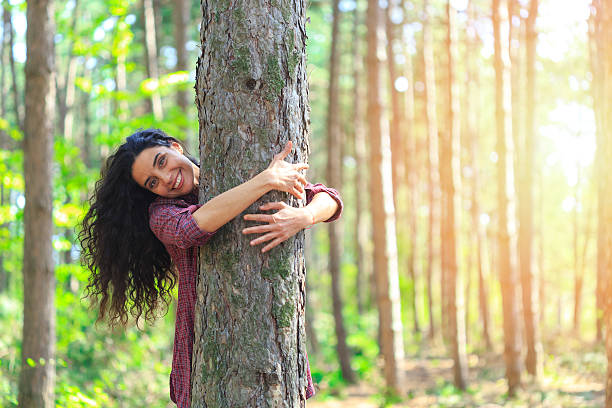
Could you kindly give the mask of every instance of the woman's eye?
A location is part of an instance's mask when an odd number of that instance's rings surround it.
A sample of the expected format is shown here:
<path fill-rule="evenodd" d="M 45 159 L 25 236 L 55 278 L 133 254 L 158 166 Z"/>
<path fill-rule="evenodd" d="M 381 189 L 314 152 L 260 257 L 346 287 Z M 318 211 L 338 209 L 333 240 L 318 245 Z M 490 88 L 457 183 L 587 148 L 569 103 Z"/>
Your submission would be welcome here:
<path fill-rule="evenodd" d="M 153 189 L 155 188 L 157 183 L 156 179 L 155 179 L 151 181 L 150 184 L 150 188 Z"/>
<path fill-rule="evenodd" d="M 159 165 L 161 168 L 164 164 L 165 166 L 166 159 L 164 155 L 161 159 L 160 157 L 159 164 Z"/>

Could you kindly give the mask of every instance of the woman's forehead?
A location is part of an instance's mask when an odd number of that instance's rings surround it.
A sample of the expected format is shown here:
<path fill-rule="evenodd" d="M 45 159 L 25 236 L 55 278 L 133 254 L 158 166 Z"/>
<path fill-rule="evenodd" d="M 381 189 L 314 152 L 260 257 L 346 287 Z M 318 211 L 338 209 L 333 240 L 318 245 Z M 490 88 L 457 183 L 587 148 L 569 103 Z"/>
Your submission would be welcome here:
<path fill-rule="evenodd" d="M 154 146 L 145 149 L 138 154 L 135 158 L 132 167 L 132 177 L 139 185 L 144 186 L 147 179 L 157 163 L 161 154 L 168 150 L 168 147 L 164 146 Z"/>

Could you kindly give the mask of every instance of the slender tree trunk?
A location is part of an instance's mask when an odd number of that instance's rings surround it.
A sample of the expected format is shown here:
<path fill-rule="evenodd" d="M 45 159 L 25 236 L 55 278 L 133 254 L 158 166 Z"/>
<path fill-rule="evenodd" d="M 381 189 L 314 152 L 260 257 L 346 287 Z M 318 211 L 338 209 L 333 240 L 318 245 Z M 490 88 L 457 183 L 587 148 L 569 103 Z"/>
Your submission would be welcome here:
<path fill-rule="evenodd" d="M 125 121 L 128 119 L 129 107 L 126 97 L 127 89 L 127 74 L 126 61 L 129 48 L 131 41 L 130 28 L 122 17 L 115 27 L 117 38 L 121 38 L 123 40 L 117 42 L 113 48 L 113 57 L 116 66 L 115 77 L 116 90 L 118 97 L 114 102 L 114 115 L 121 121 Z"/>
<path fill-rule="evenodd" d="M 173 4 L 174 8 L 173 13 L 175 40 L 176 56 L 177 56 L 176 71 L 189 71 L 188 58 L 188 53 L 186 48 L 186 44 L 189 37 L 188 32 L 190 25 L 190 2 L 187 0 L 173 0 Z M 193 97 L 187 88 L 180 88 L 176 94 L 177 104 L 183 113 L 188 116 L 188 107 L 193 104 Z M 188 128 L 182 128 L 189 146 L 197 146 L 198 142 L 195 138 L 195 133 Z"/>
<path fill-rule="evenodd" d="M 433 284 L 434 264 L 437 241 L 434 232 L 438 229 L 439 211 L 439 200 L 438 157 L 438 134 L 436 108 L 436 89 L 435 70 L 433 54 L 433 38 L 431 30 L 429 0 L 424 0 L 423 35 L 423 44 L 425 99 L 425 116 L 426 120 L 428 153 L 427 158 L 428 188 L 428 200 L 429 210 L 427 240 L 427 265 L 426 269 L 428 301 L 429 336 L 432 340 L 435 335 L 435 327 L 433 313 Z"/>
<path fill-rule="evenodd" d="M 159 76 L 157 52 L 156 29 L 155 19 L 153 5 L 153 0 L 142 0 L 142 11 L 144 27 L 144 39 L 146 63 L 147 77 L 157 82 Z M 158 84 L 154 84 L 155 88 L 151 93 L 150 106 L 156 120 L 160 120 L 163 115 L 161 99 L 160 95 L 157 89 Z"/>
<path fill-rule="evenodd" d="M 11 71 L 14 108 L 15 113 L 16 121 L 19 127 L 23 131 L 25 131 L 24 126 L 24 121 L 22 113 L 21 106 L 23 106 L 23 101 L 20 96 L 17 84 L 17 78 L 15 66 L 14 50 L 14 31 L 12 27 L 12 21 L 11 23 L 10 12 L 9 14 L 8 23 L 10 27 L 9 27 L 8 31 L 9 35 L 9 59 Z"/>
<path fill-rule="evenodd" d="M 243 0 L 225 4 L 203 0 L 200 38 L 202 51 L 197 64 L 196 97 L 199 114 L 201 153 L 200 199 L 205 201 L 252 177 L 267 166 L 272 158 L 289 140 L 293 140 L 294 152 L 288 157 L 295 162 L 307 162 L 309 113 L 305 58 L 305 2 L 292 3 L 292 9 L 286 2 L 263 5 L 255 1 Z M 246 225 L 240 216 L 221 229 L 211 241 L 200 249 L 200 272 L 198 281 L 192 373 L 192 407 L 305 406 L 307 378 L 304 327 L 305 273 L 303 252 L 304 236 L 302 231 L 265 255 L 242 238 L 240 232 Z M 268 194 L 245 211 L 254 213 L 262 202 L 286 200 L 287 195 L 275 192 Z M 295 205 L 297 200 L 290 198 L 290 204 Z"/>
<path fill-rule="evenodd" d="M 9 35 L 8 30 L 10 26 L 10 21 L 9 3 L 8 0 L 3 0 L 0 4 L 2 11 L 2 18 L 3 24 L 2 35 L 0 39 L 0 116 L 5 119 L 7 110 L 6 107 L 5 79 L 6 75 L 6 68 L 8 64 L 8 58 L 5 58 L 5 51 L 8 45 L 8 37 Z M 4 131 L 0 130 L 0 135 L 3 143 L 6 136 Z M 2 148 L 4 148 L 4 143 L 1 144 Z M 7 24 L 8 19 L 9 23 Z"/>
<path fill-rule="evenodd" d="M 478 52 L 476 35 L 474 1 L 468 1 L 467 10 L 468 23 L 466 41 L 466 55 L 464 59 L 466 66 L 466 88 L 465 109 L 467 136 L 465 137 L 468 151 L 468 166 L 472 169 L 471 178 L 470 214 L 472 226 L 470 229 L 474 252 L 474 263 L 478 278 L 478 296 L 480 319 L 482 326 L 482 338 L 488 351 L 492 348 L 489 330 L 490 315 L 489 311 L 488 280 L 484 266 L 483 249 L 485 232 L 480 219 L 480 202 L 478 196 L 480 189 L 480 174 L 478 161 L 479 153 L 479 132 L 478 119 L 480 111 L 479 98 L 479 84 L 478 66 L 475 61 Z M 466 309 L 468 308 L 466 297 Z"/>
<path fill-rule="evenodd" d="M 353 97 L 354 152 L 356 161 L 355 182 L 357 196 L 355 197 L 356 217 L 356 230 L 357 236 L 355 241 L 357 256 L 357 274 L 356 281 L 358 311 L 362 315 L 367 294 L 373 292 L 373 288 L 366 292 L 366 278 L 372 275 L 367 260 L 371 257 L 368 248 L 368 240 L 369 234 L 365 214 L 368 199 L 367 194 L 363 194 L 363 188 L 367 185 L 366 176 L 367 172 L 365 131 L 363 119 L 364 114 L 362 77 L 363 61 L 360 45 L 363 39 L 359 34 L 360 16 L 359 7 L 355 7 L 354 13 L 353 30 L 353 75 L 354 81 Z"/>
<path fill-rule="evenodd" d="M 26 203 L 24 213 L 24 303 L 22 357 L 22 364 L 19 382 L 19 406 L 25 408 L 54 407 L 55 365 L 55 316 L 54 299 L 55 281 L 52 252 L 52 169 L 55 102 L 54 91 L 54 17 L 52 0 L 28 1 L 27 8 L 27 29 L 26 40 L 27 52 L 25 72 L 26 76 L 26 116 L 24 142 L 24 171 Z"/>
<path fill-rule="evenodd" d="M 533 265 L 534 261 L 533 250 L 533 201 L 534 157 L 536 145 L 535 116 L 536 107 L 535 102 L 536 75 L 535 66 L 535 51 L 537 36 L 535 25 L 538 9 L 538 0 L 531 0 L 528 18 L 526 22 L 526 84 L 525 135 L 521 162 L 523 163 L 519 193 L 519 232 L 520 270 L 523 305 L 523 312 L 527 350 L 525 362 L 528 373 L 537 378 L 541 375 L 542 367 L 541 357 L 542 347 L 539 336 L 538 311 L 538 301 L 536 296 L 538 292 L 537 281 L 534 277 Z"/>
<path fill-rule="evenodd" d="M 597 208 L 597 247 L 596 278 L 596 320 L 597 340 L 602 342 L 604 329 L 604 316 L 606 288 L 606 260 L 605 255 L 606 249 L 606 226 L 603 221 L 606 215 L 605 211 L 606 199 L 606 180 L 604 176 L 607 172 L 605 164 L 607 160 L 605 153 L 605 140 L 604 97 L 605 81 L 604 77 L 605 57 L 604 51 L 605 45 L 601 43 L 602 29 L 602 18 L 601 13 L 603 0 L 594 0 L 592 4 L 592 13 L 589 19 L 589 49 L 591 69 L 593 76 L 593 82 L 592 89 L 597 130 L 597 146 L 595 158 L 598 203 Z"/>
<path fill-rule="evenodd" d="M 391 18 L 391 14 L 395 6 L 395 0 L 389 0 L 385 12 L 386 45 L 387 61 L 389 84 L 389 90 L 391 106 L 390 132 L 392 167 L 392 174 L 393 196 L 395 209 L 399 214 L 398 199 L 398 194 L 401 181 L 403 163 L 402 146 L 402 135 L 400 130 L 402 123 L 402 115 L 400 107 L 400 95 L 395 86 L 395 82 L 398 76 L 393 45 L 396 39 L 396 30 Z M 396 230 L 398 229 L 397 218 L 396 220 Z"/>
<path fill-rule="evenodd" d="M 342 143 L 342 136 L 340 126 L 340 114 L 338 80 L 340 51 L 339 47 L 340 39 L 339 31 L 340 13 L 338 8 L 339 0 L 334 0 L 333 6 L 332 38 L 329 70 L 330 76 L 328 94 L 327 141 L 328 153 L 327 164 L 327 180 L 330 186 L 339 190 L 341 189 L 342 181 L 341 167 L 342 161 L 341 147 Z M 336 347 L 343 377 L 347 382 L 355 382 L 354 374 L 350 365 L 350 353 L 346 343 L 346 332 L 342 315 L 341 277 L 342 229 L 342 222 L 335 222 L 328 225 L 330 249 L 329 256 L 329 266 L 331 278 L 331 291 L 336 339 Z"/>
<path fill-rule="evenodd" d="M 595 110 L 597 114 L 597 147 L 600 184 L 598 186 L 598 245 L 597 266 L 602 278 L 603 294 L 602 298 L 603 302 L 606 352 L 608 363 L 606 382 L 606 408 L 612 407 L 612 253 L 610 249 L 612 245 L 612 204 L 611 200 L 612 192 L 612 174 L 607 163 L 612 155 L 612 45 L 609 40 L 612 36 L 612 0 L 593 0 L 591 10 L 592 14 L 593 36 L 595 43 L 595 52 L 591 55 L 593 69 L 594 84 L 597 88 L 594 95 Z"/>
<path fill-rule="evenodd" d="M 573 242 L 574 278 L 574 299 L 573 322 L 573 329 L 576 336 L 580 339 L 580 315 L 581 311 L 582 289 L 583 278 L 579 260 L 580 256 L 579 243 L 579 227 L 578 209 L 580 201 L 580 165 L 578 161 L 576 161 L 578 176 L 576 184 L 574 187 L 574 208 L 572 212 Z"/>
<path fill-rule="evenodd" d="M 516 215 L 513 200 L 513 152 L 510 105 L 511 101 L 509 76 L 508 31 L 507 9 L 504 0 L 493 0 L 493 22 L 495 42 L 495 46 L 496 120 L 497 143 L 496 148 L 498 156 L 498 232 L 498 267 L 502 292 L 504 323 L 504 357 L 506 365 L 506 376 L 508 383 L 508 395 L 513 396 L 520 383 L 520 344 L 517 331 L 518 327 L 518 307 L 517 296 L 515 226 L 512 221 Z"/>
<path fill-rule="evenodd" d="M 398 272 L 394 211 L 392 196 L 390 139 L 387 123 L 383 116 L 384 108 L 380 92 L 382 88 L 381 73 L 380 51 L 384 41 L 383 17 L 377 0 L 368 0 L 367 22 L 368 32 L 367 64 L 368 68 L 368 126 L 371 143 L 370 150 L 370 191 L 374 238 L 374 273 L 376 277 L 377 301 L 379 316 L 379 330 L 382 355 L 384 359 L 384 374 L 386 386 L 394 392 L 401 392 L 403 384 L 403 374 L 402 365 L 404 356 Z"/>
<path fill-rule="evenodd" d="M 404 98 L 405 112 L 403 116 L 404 120 L 404 127 L 405 142 L 403 142 L 405 179 L 407 183 L 406 191 L 408 206 L 407 210 L 409 245 L 407 260 L 407 268 L 409 277 L 412 282 L 410 297 L 413 315 L 413 333 L 420 333 L 419 315 L 418 311 L 417 278 L 416 262 L 417 256 L 417 222 L 418 180 L 416 160 L 418 156 L 417 139 L 414 129 L 414 123 L 415 119 L 414 110 L 414 96 L 413 77 L 412 56 L 409 51 L 408 46 L 408 38 L 403 38 L 405 63 L 403 75 L 407 80 L 408 86 L 404 93 Z M 404 23 L 407 23 L 408 7 L 408 1 L 402 0 L 402 4 L 404 15 Z"/>
<path fill-rule="evenodd" d="M 440 141 L 441 152 L 440 159 L 440 180 L 442 195 L 441 238 L 442 252 L 442 268 L 445 278 L 445 289 L 447 309 L 448 333 L 449 344 L 454 364 L 454 382 L 456 387 L 462 390 L 466 388 L 467 374 L 467 364 L 464 315 L 463 306 L 462 291 L 456 289 L 462 287 L 457 260 L 458 234 L 460 200 L 457 192 L 460 188 L 459 176 L 460 172 L 460 154 L 459 99 L 457 86 L 455 78 L 455 63 L 457 59 L 456 40 L 456 11 L 448 1 L 446 5 L 447 29 L 447 53 L 448 85 L 447 92 L 448 102 L 447 106 L 448 132 L 442 133 Z"/>
<path fill-rule="evenodd" d="M 173 0 L 174 4 L 174 10 L 173 14 L 175 34 L 175 43 L 177 58 L 176 71 L 186 71 L 189 69 L 188 64 L 188 55 L 186 47 L 188 36 L 187 30 L 189 26 L 190 16 L 189 2 L 186 0 Z M 189 105 L 190 93 L 186 89 L 177 91 L 177 103 L 184 113 Z"/>

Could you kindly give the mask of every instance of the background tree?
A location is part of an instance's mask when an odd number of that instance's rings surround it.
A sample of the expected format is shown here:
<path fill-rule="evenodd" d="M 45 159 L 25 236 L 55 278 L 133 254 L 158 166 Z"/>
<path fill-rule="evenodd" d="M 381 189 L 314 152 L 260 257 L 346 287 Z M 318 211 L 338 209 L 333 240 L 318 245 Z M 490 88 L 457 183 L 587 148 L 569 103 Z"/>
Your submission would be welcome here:
<path fill-rule="evenodd" d="M 506 376 L 508 383 L 508 395 L 514 395 L 521 381 L 520 376 L 521 371 L 518 326 L 517 282 L 516 278 L 515 235 L 513 220 L 515 216 L 513 201 L 513 152 L 510 105 L 511 101 L 509 77 L 508 30 L 507 10 L 504 0 L 493 0 L 493 23 L 495 39 L 495 103 L 497 144 L 496 148 L 498 159 L 498 232 L 498 267 L 502 291 L 504 331 L 504 358 L 506 366 Z"/>
<path fill-rule="evenodd" d="M 524 113 L 525 117 L 524 138 L 520 138 L 522 150 L 520 149 L 523 166 L 519 167 L 519 213 L 519 261 L 522 293 L 525 334 L 527 349 L 525 360 L 525 365 L 529 374 L 538 377 L 541 372 L 541 362 L 542 346 L 539 339 L 537 289 L 537 282 L 534 276 L 533 266 L 534 262 L 533 249 L 533 198 L 534 160 L 536 141 L 535 120 L 535 95 L 536 83 L 535 56 L 537 37 L 535 23 L 538 11 L 538 0 L 530 0 L 529 14 L 525 24 L 526 34 L 526 75 L 525 89 L 526 97 Z"/>
<path fill-rule="evenodd" d="M 26 102 L 24 150 L 24 171 L 25 187 L 23 284 L 24 302 L 22 364 L 19 385 L 19 406 L 26 408 L 54 407 L 55 367 L 55 281 L 51 239 L 53 231 L 52 212 L 52 174 L 53 136 L 55 112 L 54 77 L 54 10 L 52 0 L 28 1 L 27 12 L 28 28 L 27 32 L 26 87 Z"/>
<path fill-rule="evenodd" d="M 367 12 L 367 43 L 368 125 L 370 140 L 370 203 L 372 211 L 372 226 L 374 238 L 374 272 L 376 279 L 377 302 L 379 317 L 379 330 L 380 348 L 384 361 L 384 376 L 387 387 L 394 392 L 400 392 L 403 385 L 403 371 L 401 367 L 404 357 L 397 255 L 397 246 L 395 238 L 395 217 L 392 196 L 393 195 L 390 160 L 390 139 L 388 124 L 383 118 L 384 107 L 380 93 L 381 83 L 379 51 L 384 39 L 382 12 L 376 0 L 369 0 Z"/>
<path fill-rule="evenodd" d="M 339 25 L 340 21 L 339 0 L 333 0 L 332 40 L 329 69 L 329 102 L 327 122 L 327 181 L 329 186 L 341 191 L 342 181 L 342 134 L 340 126 L 339 94 L 338 83 L 340 47 Z M 343 302 L 341 292 L 342 223 L 335 222 L 328 225 L 330 247 L 329 256 L 329 268 L 331 279 L 331 292 L 338 354 L 343 378 L 350 382 L 354 382 L 354 375 L 350 363 L 350 352 L 346 343 L 346 332 L 342 312 Z"/>
<path fill-rule="evenodd" d="M 440 239 L 442 268 L 444 277 L 443 306 L 448 308 L 445 313 L 448 324 L 447 333 L 454 366 L 454 382 L 456 387 L 460 389 L 466 389 L 467 373 L 467 360 L 465 346 L 465 328 L 462 293 L 456 287 L 461 287 L 457 262 L 457 217 L 460 201 L 456 191 L 459 187 L 460 157 L 459 110 L 458 112 L 459 99 L 457 85 L 455 81 L 455 62 L 457 58 L 456 20 L 456 11 L 448 1 L 446 6 L 447 28 L 447 114 L 448 125 L 446 132 L 441 133 L 440 142 L 440 182 L 442 194 L 441 206 L 442 210 Z"/>

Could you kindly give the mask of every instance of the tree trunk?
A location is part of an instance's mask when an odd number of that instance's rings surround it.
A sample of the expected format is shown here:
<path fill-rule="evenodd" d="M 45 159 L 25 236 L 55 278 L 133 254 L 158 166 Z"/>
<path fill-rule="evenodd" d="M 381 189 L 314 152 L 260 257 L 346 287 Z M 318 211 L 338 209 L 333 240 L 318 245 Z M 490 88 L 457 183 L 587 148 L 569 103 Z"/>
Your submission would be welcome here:
<path fill-rule="evenodd" d="M 537 378 L 541 375 L 542 367 L 541 357 L 542 347 L 539 336 L 537 289 L 537 282 L 534 278 L 533 265 L 533 200 L 534 158 L 536 142 L 535 119 L 536 106 L 535 101 L 535 60 L 536 56 L 535 52 L 537 37 L 535 26 L 538 8 L 538 0 L 531 0 L 529 14 L 526 23 L 526 72 L 525 135 L 521 157 L 523 165 L 519 193 L 519 232 L 520 270 L 523 305 L 523 314 L 525 326 L 525 335 L 527 346 L 527 351 L 525 362 L 528 373 Z"/>
<path fill-rule="evenodd" d="M 413 331 L 415 334 L 420 332 L 419 316 L 418 310 L 417 281 L 416 258 L 417 260 L 417 224 L 418 178 L 416 161 L 418 156 L 417 138 L 414 129 L 414 123 L 415 119 L 414 110 L 414 96 L 413 77 L 412 56 L 408 48 L 408 39 L 404 37 L 404 53 L 405 61 L 403 74 L 407 81 L 408 86 L 404 93 L 405 111 L 403 116 L 404 120 L 404 129 L 405 141 L 403 145 L 404 157 L 405 157 L 404 168 L 405 173 L 404 178 L 407 183 L 406 190 L 408 206 L 407 210 L 409 245 L 407 260 L 406 261 L 409 278 L 412 282 L 410 298 L 413 314 Z M 408 22 L 407 18 L 408 12 L 408 1 L 402 0 L 402 4 L 404 15 L 404 23 Z"/>
<path fill-rule="evenodd" d="M 433 315 L 433 282 L 435 251 L 437 241 L 434 232 L 438 229 L 439 211 L 439 199 L 440 195 L 438 173 L 438 134 L 436 108 L 436 89 L 435 70 L 433 52 L 433 37 L 431 29 L 429 0 L 424 0 L 423 35 L 423 41 L 425 108 L 428 153 L 427 160 L 428 186 L 428 200 L 429 210 L 427 238 L 427 265 L 426 269 L 428 301 L 429 336 L 432 340 L 435 335 L 435 327 Z"/>
<path fill-rule="evenodd" d="M 159 79 L 159 74 L 157 52 L 156 29 L 155 18 L 153 6 L 153 0 L 142 0 L 142 10 L 144 30 L 144 43 L 146 62 L 147 76 L 155 82 Z M 159 92 L 157 88 L 159 84 L 155 83 L 154 88 L 151 92 L 150 102 L 150 107 L 149 111 L 152 111 L 156 120 L 160 120 L 163 115 L 161 99 Z"/>
<path fill-rule="evenodd" d="M 607 163 L 612 153 L 612 45 L 609 40 L 612 36 L 612 0 L 593 0 L 591 9 L 592 17 L 594 46 L 596 50 L 591 54 L 594 80 L 594 101 L 597 120 L 597 132 L 598 176 L 600 180 L 598 184 L 598 246 L 597 263 L 598 271 L 603 279 L 603 300 L 606 352 L 608 363 L 606 382 L 606 408 L 612 407 L 612 254 L 609 250 L 612 246 L 612 203 L 610 198 L 612 193 L 612 174 Z"/>
<path fill-rule="evenodd" d="M 329 186 L 341 190 L 342 176 L 341 170 L 342 160 L 341 148 L 342 144 L 342 136 L 340 126 L 340 114 L 338 81 L 340 50 L 338 46 L 340 42 L 339 28 L 340 18 L 340 13 L 338 8 L 339 0 L 334 0 L 333 7 L 332 38 L 329 71 L 330 75 L 328 93 L 327 140 L 327 179 Z M 342 222 L 335 222 L 328 225 L 330 251 L 329 252 L 329 267 L 331 278 L 331 291 L 336 339 L 336 347 L 343 378 L 349 382 L 354 382 L 355 378 L 350 365 L 350 353 L 346 343 L 346 332 L 342 315 L 341 276 L 342 232 Z"/>
<path fill-rule="evenodd" d="M 355 241 L 357 256 L 357 274 L 356 281 L 358 313 L 363 314 L 367 295 L 372 292 L 373 288 L 366 292 L 364 283 L 367 277 L 371 276 L 371 271 L 368 260 L 371 254 L 368 250 L 368 240 L 369 234 L 365 216 L 365 211 L 367 207 L 368 194 L 363 194 L 363 188 L 367 185 L 366 176 L 367 172 L 366 153 L 366 142 L 363 118 L 363 89 L 361 77 L 363 69 L 363 60 L 360 45 L 363 39 L 359 34 L 360 17 L 359 8 L 355 6 L 353 26 L 353 76 L 354 80 L 353 101 L 354 151 L 356 163 L 355 178 L 355 183 L 357 196 L 355 197 L 356 217 L 355 227 L 357 236 Z"/>
<path fill-rule="evenodd" d="M 18 396 L 19 406 L 25 408 L 55 407 L 54 395 L 55 377 L 55 319 L 54 298 L 55 282 L 52 253 L 52 169 L 55 102 L 54 87 L 54 45 L 53 40 L 55 32 L 52 0 L 28 1 L 27 10 L 27 32 L 26 37 L 27 55 L 25 71 L 26 77 L 26 114 L 24 144 L 24 174 L 26 203 L 24 213 L 24 302 L 22 360 Z"/>
<path fill-rule="evenodd" d="M 9 3 L 8 0 L 4 0 L 0 2 L 0 6 L 2 10 L 2 17 L 3 25 L 2 34 L 0 40 L 0 116 L 5 119 L 7 110 L 6 107 L 5 79 L 6 75 L 6 67 L 8 64 L 8 59 L 4 57 L 6 55 L 5 51 L 8 44 L 8 30 L 10 26 L 10 21 Z M 4 131 L 0 129 L 1 147 L 4 148 L 4 140 L 6 136 Z M 7 19 L 9 23 L 7 24 Z"/>
<path fill-rule="evenodd" d="M 389 87 L 389 92 L 391 104 L 391 114 L 389 132 L 390 130 L 392 170 L 392 183 L 394 204 L 396 211 L 400 211 L 398 205 L 399 199 L 398 194 L 401 181 L 403 163 L 401 126 L 402 126 L 402 115 L 400 107 L 400 97 L 399 93 L 395 87 L 395 82 L 398 76 L 395 61 L 395 53 L 393 47 L 395 40 L 395 28 L 391 18 L 391 14 L 395 6 L 395 0 L 390 0 L 387 4 L 385 12 L 386 46 Z M 396 222 L 396 231 L 399 228 Z"/>
<path fill-rule="evenodd" d="M 190 15 L 189 2 L 186 0 L 173 0 L 174 4 L 174 10 L 173 14 L 175 34 L 175 43 L 177 58 L 176 71 L 188 71 L 188 55 L 186 47 L 188 36 L 187 30 L 190 22 Z M 177 103 L 182 110 L 186 112 L 189 105 L 190 93 L 186 89 L 177 91 Z"/>
<path fill-rule="evenodd" d="M 606 215 L 606 179 L 607 169 L 605 164 L 607 160 L 604 149 L 606 138 L 604 101 L 605 95 L 605 46 L 600 38 L 604 35 L 602 25 L 602 0 L 592 1 L 592 13 L 589 20 L 589 47 L 591 70 L 593 74 L 593 83 L 591 87 L 593 94 L 594 108 L 597 130 L 597 146 L 595 158 L 595 166 L 597 177 L 597 191 L 598 203 L 597 210 L 598 214 L 597 235 L 596 294 L 596 319 L 597 341 L 603 340 L 604 324 L 604 313 L 606 301 L 606 241 L 607 227 L 603 221 Z"/>
<path fill-rule="evenodd" d="M 121 121 L 125 121 L 128 119 L 129 107 L 126 96 L 127 88 L 127 73 L 126 62 L 132 37 L 130 32 L 130 28 L 125 21 L 125 17 L 121 17 L 115 27 L 116 37 L 122 39 L 122 41 L 117 41 L 114 45 L 112 51 L 112 57 L 116 66 L 115 77 L 116 90 L 118 97 L 114 102 L 114 115 Z"/>
<path fill-rule="evenodd" d="M 508 44 L 508 30 L 507 9 L 504 4 L 506 0 L 493 0 L 493 12 L 494 42 L 495 54 L 494 58 L 496 91 L 495 95 L 496 117 L 498 184 L 498 266 L 502 295 L 504 323 L 504 357 L 506 365 L 506 375 L 508 383 L 508 395 L 513 396 L 520 383 L 520 344 L 518 336 L 518 315 L 516 265 L 515 225 L 513 221 L 516 215 L 513 199 L 513 150 L 510 105 L 511 101 Z"/>
<path fill-rule="evenodd" d="M 464 139 L 466 140 L 468 165 L 471 169 L 470 212 L 472 226 L 470 227 L 474 264 L 478 278 L 478 300 L 480 316 L 480 322 L 482 326 L 482 339 L 487 350 L 491 350 L 492 347 L 489 330 L 490 319 L 488 294 L 489 290 L 487 277 L 485 273 L 483 254 L 484 237 L 485 233 L 480 218 L 480 203 L 478 195 L 480 191 L 480 174 L 478 161 L 479 153 L 479 133 L 478 118 L 481 111 L 479 102 L 479 81 L 478 66 L 475 59 L 478 54 L 475 23 L 476 19 L 474 7 L 474 1 L 469 1 L 467 7 L 467 14 L 468 22 L 465 51 L 466 77 L 466 87 L 465 110 L 467 135 Z M 466 297 L 466 310 L 468 306 Z"/>
<path fill-rule="evenodd" d="M 397 248 L 395 230 L 394 209 L 392 196 L 390 139 L 387 123 L 383 116 L 384 108 L 380 92 L 382 86 L 379 55 L 384 42 L 383 17 L 377 0 L 369 0 L 367 12 L 368 44 L 367 58 L 368 74 L 368 126 L 371 143 L 370 150 L 370 192 L 374 239 L 374 273 L 376 278 L 377 300 L 379 315 L 379 328 L 381 351 L 384 361 L 384 374 L 386 385 L 392 392 L 400 392 L 403 385 L 403 373 L 402 366 L 404 355 L 397 257 Z"/>
<path fill-rule="evenodd" d="M 197 63 L 196 98 L 199 114 L 201 153 L 200 200 L 205 201 L 252 177 L 267 166 L 273 157 L 289 140 L 293 140 L 294 152 L 288 157 L 295 162 L 307 162 L 309 113 L 305 58 L 305 2 L 266 4 L 245 0 L 224 4 L 205 0 L 201 3 L 203 16 L 200 34 L 202 52 Z M 192 407 L 305 406 L 307 378 L 304 327 L 305 273 L 303 250 L 305 237 L 302 231 L 265 255 L 240 236 L 246 225 L 240 216 L 221 229 L 207 245 L 201 248 L 192 372 Z M 263 202 L 286 200 L 286 194 L 270 193 L 246 210 L 254 213 Z M 295 205 L 297 200 L 289 198 L 290 204 Z"/>
<path fill-rule="evenodd" d="M 454 383 L 457 388 L 464 390 L 466 386 L 467 376 L 467 364 L 464 315 L 463 306 L 462 291 L 456 289 L 462 287 L 457 260 L 458 235 L 456 230 L 459 223 L 460 198 L 457 192 L 460 188 L 460 170 L 459 99 L 455 77 L 455 63 L 457 59 L 456 40 L 456 11 L 448 1 L 446 5 L 447 26 L 447 51 L 448 87 L 447 92 L 448 102 L 447 107 L 448 131 L 441 134 L 440 145 L 441 149 L 440 162 L 440 181 L 442 193 L 441 241 L 442 249 L 442 269 L 445 277 L 447 313 L 449 343 L 454 364 Z"/>

